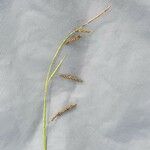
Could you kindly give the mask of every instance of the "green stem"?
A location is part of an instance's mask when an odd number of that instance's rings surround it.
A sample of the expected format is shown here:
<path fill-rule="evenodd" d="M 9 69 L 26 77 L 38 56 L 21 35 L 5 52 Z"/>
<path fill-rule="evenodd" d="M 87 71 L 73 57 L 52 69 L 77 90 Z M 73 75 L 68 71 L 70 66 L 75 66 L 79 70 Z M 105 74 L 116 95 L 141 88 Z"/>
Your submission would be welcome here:
<path fill-rule="evenodd" d="M 44 97 L 43 102 L 44 100 L 43 104 L 44 102 L 43 107 L 43 142 L 44 150 L 47 150 L 47 97 L 49 84 L 51 80 L 55 75 L 58 69 L 59 69 L 63 62 L 65 58 L 65 57 L 61 60 L 57 67 L 56 67 L 52 73 L 51 69 L 52 71 L 52 67 L 55 62 L 55 61 L 57 58 L 61 50 L 65 44 L 68 38 L 76 32 L 74 31 L 68 34 L 68 35 L 62 42 L 58 48 L 49 66 L 47 75 L 44 86 Z"/>
<path fill-rule="evenodd" d="M 47 98 L 48 90 L 48 86 L 52 79 L 55 75 L 58 70 L 62 64 L 65 58 L 64 56 L 63 58 L 52 73 L 50 77 L 46 80 L 44 94 L 44 104 L 43 108 L 44 106 L 43 113 L 43 136 L 44 150 L 47 150 Z"/>
<path fill-rule="evenodd" d="M 66 42 L 68 38 L 76 32 L 77 31 L 73 31 L 69 33 L 67 37 L 63 40 L 55 53 L 49 66 L 48 75 L 49 77 L 52 67 L 54 64 L 59 54 Z"/>

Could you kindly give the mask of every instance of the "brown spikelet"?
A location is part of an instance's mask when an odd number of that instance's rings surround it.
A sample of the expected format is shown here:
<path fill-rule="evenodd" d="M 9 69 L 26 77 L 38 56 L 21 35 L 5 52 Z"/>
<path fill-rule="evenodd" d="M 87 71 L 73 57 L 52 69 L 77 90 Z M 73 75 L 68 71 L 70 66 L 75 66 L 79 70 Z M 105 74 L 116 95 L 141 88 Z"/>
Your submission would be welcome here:
<path fill-rule="evenodd" d="M 76 29 L 76 32 L 85 33 L 90 33 L 92 31 L 88 29 L 82 27 L 83 28 L 79 28 L 77 31 Z"/>
<path fill-rule="evenodd" d="M 70 80 L 76 82 L 83 82 L 83 80 L 76 76 L 71 74 L 59 74 L 59 76 L 65 79 Z"/>
<path fill-rule="evenodd" d="M 72 43 L 80 39 L 81 37 L 81 35 L 72 35 L 66 42 L 65 44 L 67 45 Z"/>
<path fill-rule="evenodd" d="M 61 109 L 63 110 L 61 110 L 52 117 L 51 120 L 52 121 L 58 117 L 62 115 L 66 112 L 70 111 L 71 110 L 77 106 L 77 104 L 70 104 L 68 105 L 63 108 Z"/>

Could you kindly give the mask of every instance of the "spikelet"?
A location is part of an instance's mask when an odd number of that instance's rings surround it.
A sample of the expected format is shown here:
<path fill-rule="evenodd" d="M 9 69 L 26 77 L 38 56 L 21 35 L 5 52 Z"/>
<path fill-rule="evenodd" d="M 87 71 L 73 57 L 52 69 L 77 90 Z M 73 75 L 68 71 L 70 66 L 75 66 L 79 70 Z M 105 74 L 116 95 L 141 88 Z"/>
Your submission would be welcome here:
<path fill-rule="evenodd" d="M 61 109 L 63 110 L 61 110 L 52 117 L 51 120 L 52 121 L 58 117 L 62 115 L 66 112 L 70 111 L 71 110 L 77 106 L 77 104 L 70 104 L 68 105 L 63 108 Z"/>
<path fill-rule="evenodd" d="M 65 44 L 67 45 L 79 40 L 81 37 L 81 35 L 73 35 L 69 38 L 68 39 Z"/>
<path fill-rule="evenodd" d="M 83 82 L 83 80 L 76 76 L 71 74 L 59 74 L 59 76 L 65 79 L 70 80 L 76 82 Z"/>
<path fill-rule="evenodd" d="M 76 32 L 85 33 L 90 33 L 92 31 L 88 29 L 82 27 L 82 28 L 77 29 Z"/>

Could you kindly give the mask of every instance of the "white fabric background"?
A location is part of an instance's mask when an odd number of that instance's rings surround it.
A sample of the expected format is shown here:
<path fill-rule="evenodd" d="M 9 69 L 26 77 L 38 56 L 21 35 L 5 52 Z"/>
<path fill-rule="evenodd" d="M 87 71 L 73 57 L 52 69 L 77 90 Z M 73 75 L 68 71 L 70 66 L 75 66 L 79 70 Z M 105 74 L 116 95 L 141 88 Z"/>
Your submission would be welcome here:
<path fill-rule="evenodd" d="M 69 102 L 76 102 L 78 105 L 77 109 L 65 115 L 49 126 L 48 133 L 48 150 L 146 150 L 150 150 L 150 51 L 150 1 L 146 0 L 114 0 L 110 2 L 112 5 L 112 11 L 101 19 L 90 26 L 94 31 L 93 33 L 70 46 L 65 47 L 62 53 L 67 53 L 68 57 L 62 67 L 60 72 L 65 72 L 74 73 L 80 76 L 86 83 L 79 85 L 62 80 L 56 77 L 50 89 L 49 105 L 49 117 L 63 106 Z M 105 8 L 109 1 L 99 0 L 0 0 L 0 150 L 42 150 L 42 118 L 43 96 L 43 83 L 47 70 L 48 65 L 58 45 L 65 35 L 78 25 L 92 17 Z"/>

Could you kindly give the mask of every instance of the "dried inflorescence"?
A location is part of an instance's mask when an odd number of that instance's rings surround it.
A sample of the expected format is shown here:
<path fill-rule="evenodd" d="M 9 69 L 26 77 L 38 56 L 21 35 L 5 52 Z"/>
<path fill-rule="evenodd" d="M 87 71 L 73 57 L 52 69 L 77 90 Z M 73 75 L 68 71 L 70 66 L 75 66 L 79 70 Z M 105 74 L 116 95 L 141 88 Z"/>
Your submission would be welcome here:
<path fill-rule="evenodd" d="M 57 114 L 56 112 L 56 116 L 55 114 L 51 119 L 51 121 L 55 121 L 53 120 L 60 116 L 64 114 L 64 113 L 69 111 L 76 107 L 78 105 L 76 104 L 70 104 L 68 105 L 63 108 L 62 107 L 62 111 L 61 109 Z"/>
<path fill-rule="evenodd" d="M 79 40 L 83 37 L 79 34 L 76 34 L 77 33 L 89 33 L 92 31 L 90 30 L 82 27 L 80 28 L 75 30 L 75 34 L 72 35 L 73 36 L 71 36 L 67 39 L 65 44 L 67 45 L 70 44 L 74 43 L 74 42 Z"/>
<path fill-rule="evenodd" d="M 88 29 L 82 27 L 82 28 L 77 29 L 76 32 L 85 33 L 90 33 L 92 31 Z"/>
<path fill-rule="evenodd" d="M 70 80 L 76 82 L 80 82 L 80 83 L 84 81 L 77 76 L 70 74 L 59 74 L 59 76 L 65 79 Z"/>
<path fill-rule="evenodd" d="M 69 38 L 67 40 L 65 44 L 67 45 L 79 40 L 82 36 L 80 35 L 75 35 L 77 34 L 73 35 Z"/>

